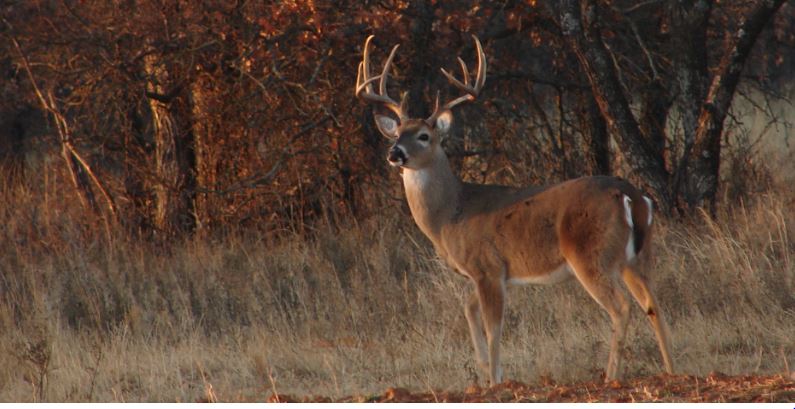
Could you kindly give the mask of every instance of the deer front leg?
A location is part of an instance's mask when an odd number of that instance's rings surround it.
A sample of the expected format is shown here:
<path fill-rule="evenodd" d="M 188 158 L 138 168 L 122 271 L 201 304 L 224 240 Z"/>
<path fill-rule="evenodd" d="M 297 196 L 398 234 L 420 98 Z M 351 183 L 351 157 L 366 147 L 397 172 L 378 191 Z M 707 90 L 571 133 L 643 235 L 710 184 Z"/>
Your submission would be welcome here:
<path fill-rule="evenodd" d="M 501 383 L 502 375 L 502 370 L 500 364 L 500 341 L 503 323 L 504 308 L 505 302 L 505 284 L 502 277 L 495 278 L 483 277 L 477 282 L 477 292 L 484 324 L 488 347 L 489 369 L 489 375 L 491 386 Z"/>
<path fill-rule="evenodd" d="M 470 334 L 474 349 L 476 362 L 479 367 L 487 374 L 489 373 L 489 358 L 487 354 L 487 341 L 485 336 L 478 294 L 475 290 L 469 297 L 465 305 L 465 315 L 469 326 Z"/>

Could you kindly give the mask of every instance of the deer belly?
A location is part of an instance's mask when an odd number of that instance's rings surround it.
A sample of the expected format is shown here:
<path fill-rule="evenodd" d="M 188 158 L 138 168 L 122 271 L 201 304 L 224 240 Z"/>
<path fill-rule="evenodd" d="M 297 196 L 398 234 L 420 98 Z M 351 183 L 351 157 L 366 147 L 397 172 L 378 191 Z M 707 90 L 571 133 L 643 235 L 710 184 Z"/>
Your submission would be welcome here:
<path fill-rule="evenodd" d="M 573 272 L 568 263 L 565 262 L 556 268 L 547 272 L 538 274 L 533 274 L 522 276 L 516 276 L 508 278 L 508 283 L 514 285 L 526 285 L 530 284 L 535 285 L 547 285 L 556 284 L 565 281 L 573 276 Z"/>

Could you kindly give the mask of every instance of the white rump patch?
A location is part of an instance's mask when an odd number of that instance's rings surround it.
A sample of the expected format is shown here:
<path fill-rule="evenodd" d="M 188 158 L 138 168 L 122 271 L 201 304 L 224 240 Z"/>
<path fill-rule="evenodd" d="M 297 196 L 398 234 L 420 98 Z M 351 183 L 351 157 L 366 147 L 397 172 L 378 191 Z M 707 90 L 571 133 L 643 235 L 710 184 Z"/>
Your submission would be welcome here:
<path fill-rule="evenodd" d="M 632 211 L 631 206 L 632 200 L 625 194 L 623 200 L 624 206 L 626 219 L 629 229 L 629 235 L 628 240 L 625 251 L 626 251 L 626 256 L 628 261 L 633 259 L 637 255 L 635 254 L 634 235 L 634 226 L 632 218 Z"/>
<path fill-rule="evenodd" d="M 648 197 L 647 196 L 643 196 L 643 197 L 647 204 L 648 208 L 647 224 L 649 227 L 652 223 L 653 214 L 653 204 L 652 200 Z"/>
<path fill-rule="evenodd" d="M 625 215 L 628 226 L 629 226 L 631 230 L 634 226 L 632 218 L 632 214 L 631 205 L 632 201 L 630 197 L 624 194 L 623 201 L 625 211 Z"/>

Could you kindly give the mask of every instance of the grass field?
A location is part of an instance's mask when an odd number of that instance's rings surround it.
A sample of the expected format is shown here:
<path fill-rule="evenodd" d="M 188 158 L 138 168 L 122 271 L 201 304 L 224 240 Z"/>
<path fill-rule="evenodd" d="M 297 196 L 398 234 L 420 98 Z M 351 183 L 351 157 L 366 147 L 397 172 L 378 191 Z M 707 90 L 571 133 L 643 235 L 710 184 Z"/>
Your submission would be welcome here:
<path fill-rule="evenodd" d="M 54 196 L 42 201 L 28 189 L 6 190 L 0 211 L 4 221 L 0 261 L 0 401 L 194 401 L 213 397 L 220 400 L 263 400 L 274 393 L 337 398 L 401 387 L 416 391 L 459 390 L 485 379 L 475 370 L 461 300 L 469 284 L 443 268 L 411 221 L 397 215 L 386 215 L 345 226 L 323 226 L 309 239 L 288 233 L 276 240 L 252 234 L 231 234 L 221 239 L 199 239 L 167 246 L 119 238 L 110 239 L 58 204 L 68 198 Z M 658 221 L 655 271 L 651 280 L 672 327 L 674 359 L 679 373 L 704 376 L 714 371 L 729 374 L 783 374 L 795 360 L 795 193 L 782 187 L 721 213 L 715 222 L 699 214 L 686 221 Z M 609 318 L 575 281 L 552 287 L 510 288 L 503 354 L 506 378 L 528 383 L 594 381 L 600 378 L 608 353 Z M 634 378 L 657 374 L 662 367 L 653 335 L 639 309 L 634 307 L 625 352 L 625 377 Z"/>

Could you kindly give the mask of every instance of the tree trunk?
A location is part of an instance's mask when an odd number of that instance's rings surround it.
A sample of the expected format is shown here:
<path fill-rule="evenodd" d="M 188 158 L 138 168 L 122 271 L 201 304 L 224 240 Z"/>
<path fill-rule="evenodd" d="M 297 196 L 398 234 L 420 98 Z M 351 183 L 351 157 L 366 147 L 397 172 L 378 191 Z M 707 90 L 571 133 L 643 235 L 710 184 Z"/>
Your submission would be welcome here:
<path fill-rule="evenodd" d="M 25 151 L 24 147 L 25 127 L 23 121 L 26 116 L 28 117 L 37 112 L 31 108 L 24 106 L 17 111 L 6 110 L 0 114 L 0 175 L 2 188 L 9 189 L 22 185 L 25 179 L 25 170 L 24 161 Z"/>
<path fill-rule="evenodd" d="M 591 86 L 593 94 L 610 131 L 616 139 L 623 154 L 633 169 L 642 179 L 643 188 L 649 189 L 662 209 L 669 210 L 672 202 L 669 187 L 669 175 L 662 158 L 656 155 L 654 148 L 649 145 L 630 109 L 628 101 L 622 90 L 613 64 L 596 25 L 597 21 L 596 6 L 594 0 L 582 0 L 580 5 L 576 0 L 566 0 L 561 2 L 561 25 L 564 35 L 574 51 Z M 585 19 L 581 18 L 584 12 Z"/>
<path fill-rule="evenodd" d="M 611 159 L 609 143 L 610 140 L 607 126 L 601 113 L 598 104 L 590 93 L 583 93 L 581 99 L 585 109 L 585 113 L 581 116 L 586 119 L 584 128 L 588 138 L 589 155 L 591 164 L 591 173 L 598 175 L 611 175 Z"/>
<path fill-rule="evenodd" d="M 666 123 L 672 102 L 667 90 L 660 78 L 656 78 L 642 89 L 640 97 L 642 104 L 640 116 L 640 126 L 641 132 L 646 138 L 653 152 L 653 155 L 657 158 L 666 166 L 667 162 L 667 152 L 666 148 L 667 142 Z"/>
<path fill-rule="evenodd" d="M 412 117 L 424 117 L 430 114 L 424 95 L 428 85 L 431 81 L 430 68 L 433 61 L 431 54 L 431 47 L 433 34 L 434 8 L 430 1 L 425 0 L 410 1 L 407 13 L 410 17 L 410 39 L 412 54 L 407 76 L 410 80 L 408 107 Z"/>
<path fill-rule="evenodd" d="M 721 147 L 721 137 L 723 133 L 723 123 L 728 112 L 745 63 L 759 34 L 786 0 L 769 0 L 759 2 L 741 24 L 734 36 L 734 42 L 723 56 L 712 80 L 698 118 L 698 127 L 695 132 L 693 148 L 687 161 L 689 165 L 685 172 L 688 176 L 685 188 L 685 200 L 689 207 L 709 206 L 712 213 L 716 211 L 716 197 L 718 188 Z"/>
<path fill-rule="evenodd" d="M 689 180 L 688 169 L 688 163 L 695 139 L 695 134 L 698 128 L 698 120 L 703 102 L 706 96 L 709 79 L 707 60 L 707 28 L 712 6 L 712 1 L 707 0 L 671 1 L 668 5 L 667 14 L 672 26 L 671 41 L 671 47 L 674 58 L 673 63 L 674 76 L 678 92 L 678 99 L 677 104 L 682 118 L 683 144 L 682 155 L 674 170 L 675 172 L 672 190 L 677 199 L 680 195 L 683 182 Z M 681 212 L 685 209 L 677 202 L 677 207 Z"/>
<path fill-rule="evenodd" d="M 208 232 L 214 220 L 213 212 L 217 207 L 217 197 L 214 192 L 217 188 L 217 154 L 214 148 L 217 144 L 215 131 L 216 127 L 215 122 L 210 114 L 213 97 L 210 78 L 200 75 L 192 84 L 191 88 L 192 104 L 192 130 L 195 149 L 195 176 L 196 180 L 195 211 L 196 224 L 197 230 L 201 233 Z"/>
<path fill-rule="evenodd" d="M 124 193 L 126 197 L 126 208 L 122 220 L 132 234 L 139 234 L 152 231 L 151 220 L 149 216 L 149 193 L 145 185 L 145 179 L 140 169 L 140 163 L 145 163 L 148 156 L 145 151 L 146 142 L 145 138 L 146 120 L 138 111 L 134 105 L 128 109 L 127 115 L 130 126 L 123 136 L 123 150 L 124 154 L 123 169 L 123 179 Z M 126 97 L 131 100 L 132 95 Z"/>
<path fill-rule="evenodd" d="M 61 151 L 62 157 L 64 160 L 74 187 L 83 205 L 96 214 L 100 214 L 100 210 L 93 192 L 90 186 L 90 180 L 88 175 L 80 165 L 78 158 L 74 154 L 69 148 L 62 138 Z"/>
<path fill-rule="evenodd" d="M 152 116 L 155 144 L 155 169 L 156 179 L 154 188 L 155 198 L 153 221 L 156 229 L 161 233 L 167 236 L 192 229 L 194 225 L 193 207 L 192 174 L 188 152 L 190 148 L 190 134 L 176 106 L 175 90 L 166 67 L 157 55 L 153 53 L 145 57 L 145 69 L 148 76 L 147 93 Z"/>
<path fill-rule="evenodd" d="M 116 222 L 116 210 L 114 202 L 95 174 L 91 170 L 87 162 L 82 159 L 72 144 L 71 132 L 66 119 L 58 108 L 51 91 L 47 93 L 46 97 L 38 85 L 31 69 L 29 62 L 18 41 L 12 37 L 12 41 L 22 61 L 36 95 L 43 109 L 51 114 L 58 133 L 62 149 L 62 156 L 65 161 L 72 181 L 83 205 L 99 216 L 101 213 L 94 194 L 89 184 L 92 179 L 106 200 L 111 219 Z M 108 219 L 106 216 L 105 221 L 106 233 L 110 234 Z"/>

